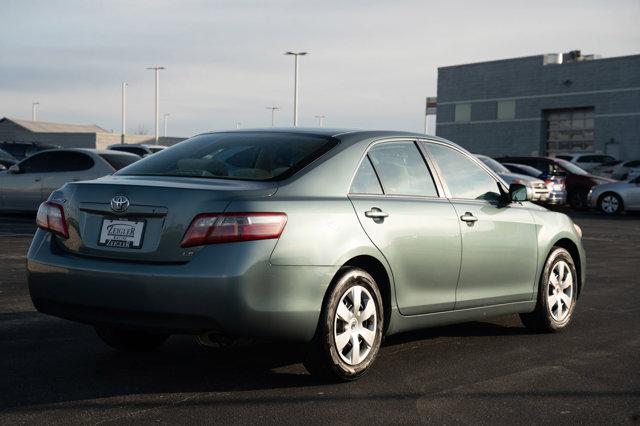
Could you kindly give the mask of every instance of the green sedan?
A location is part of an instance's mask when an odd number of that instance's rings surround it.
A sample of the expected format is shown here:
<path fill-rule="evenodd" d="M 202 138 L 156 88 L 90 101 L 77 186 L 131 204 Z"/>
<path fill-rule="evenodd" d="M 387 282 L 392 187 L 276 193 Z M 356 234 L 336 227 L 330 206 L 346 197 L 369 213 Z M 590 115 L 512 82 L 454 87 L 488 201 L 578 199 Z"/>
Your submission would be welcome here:
<path fill-rule="evenodd" d="M 160 345 L 172 334 L 192 334 L 211 340 L 217 336 L 250 337 L 307 342 L 306 368 L 314 375 L 341 380 L 358 379 L 374 364 L 384 336 L 426 327 L 476 320 L 504 314 L 519 314 L 525 327 L 538 332 L 558 332 L 569 325 L 585 281 L 585 258 L 580 229 L 567 216 L 530 203 L 532 194 L 522 185 L 507 186 L 497 175 L 459 146 L 439 138 L 412 133 L 295 128 L 207 133 L 199 135 L 98 180 L 69 183 L 53 193 L 37 212 L 38 229 L 28 252 L 28 281 L 33 303 L 40 312 L 92 325 L 107 344 L 119 350 L 150 350 Z"/>

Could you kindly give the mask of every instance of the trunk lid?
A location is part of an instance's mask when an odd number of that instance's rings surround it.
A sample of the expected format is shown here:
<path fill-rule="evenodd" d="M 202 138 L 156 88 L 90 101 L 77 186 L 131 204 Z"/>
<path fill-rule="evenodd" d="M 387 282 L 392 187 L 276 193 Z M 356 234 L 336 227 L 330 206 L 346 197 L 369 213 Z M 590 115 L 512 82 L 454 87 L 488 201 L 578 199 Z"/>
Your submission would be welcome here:
<path fill-rule="evenodd" d="M 180 263 L 187 262 L 199 251 L 201 247 L 181 248 L 180 243 L 193 218 L 200 213 L 223 213 L 231 201 L 240 198 L 260 198 L 272 196 L 277 191 L 277 183 L 231 180 L 178 177 L 122 176 L 109 176 L 93 181 L 71 183 L 54 193 L 53 198 L 62 199 L 69 230 L 69 239 L 56 239 L 64 251 L 79 255 L 137 262 L 161 262 Z M 135 235 L 134 242 L 140 248 L 124 248 L 105 245 L 113 243 L 111 230 L 127 233 L 129 229 Z M 129 203 L 127 208 L 120 212 L 114 211 L 110 203 L 117 196 L 125 196 Z"/>

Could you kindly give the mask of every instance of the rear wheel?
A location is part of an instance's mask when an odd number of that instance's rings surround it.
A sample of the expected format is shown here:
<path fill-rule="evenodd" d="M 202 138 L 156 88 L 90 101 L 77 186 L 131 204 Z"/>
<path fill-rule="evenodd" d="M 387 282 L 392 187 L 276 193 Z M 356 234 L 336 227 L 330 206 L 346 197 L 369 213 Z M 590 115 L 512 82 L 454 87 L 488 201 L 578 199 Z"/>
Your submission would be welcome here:
<path fill-rule="evenodd" d="M 563 248 L 554 247 L 546 262 L 539 286 L 536 308 L 533 312 L 520 315 L 521 320 L 528 329 L 537 332 L 557 332 L 567 327 L 572 319 L 577 299 L 578 285 L 578 277 L 574 262 L 569 252 Z"/>
<path fill-rule="evenodd" d="M 108 326 L 96 326 L 95 329 L 99 337 L 108 345 L 117 350 L 132 352 L 136 352 L 149 351 L 155 349 L 164 343 L 168 338 L 169 334 L 159 334 L 116 327 Z"/>
<path fill-rule="evenodd" d="M 379 290 L 373 277 L 363 270 L 356 268 L 345 268 L 336 280 L 326 297 L 315 337 L 309 346 L 309 350 L 304 365 L 311 374 L 320 378 L 345 381 L 354 380 L 362 376 L 374 362 L 381 345 L 383 325 L 383 305 Z"/>
<path fill-rule="evenodd" d="M 608 215 L 613 215 L 620 214 L 623 210 L 623 202 L 620 196 L 614 193 L 610 192 L 602 195 L 598 201 L 598 207 L 600 211 Z"/>

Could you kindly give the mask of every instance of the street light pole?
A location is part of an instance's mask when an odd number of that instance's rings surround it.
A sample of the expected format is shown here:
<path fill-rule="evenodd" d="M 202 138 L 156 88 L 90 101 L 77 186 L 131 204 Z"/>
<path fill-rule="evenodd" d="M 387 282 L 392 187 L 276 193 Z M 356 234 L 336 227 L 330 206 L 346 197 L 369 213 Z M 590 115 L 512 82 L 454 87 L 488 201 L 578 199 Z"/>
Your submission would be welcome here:
<path fill-rule="evenodd" d="M 235 124 L 235 128 L 238 129 L 241 127 L 241 122 L 236 122 Z"/>
<path fill-rule="evenodd" d="M 281 108 L 277 107 L 278 106 L 270 106 L 272 107 L 267 107 L 265 108 L 271 110 L 271 127 L 274 127 L 275 123 L 275 111 Z"/>
<path fill-rule="evenodd" d="M 323 127 L 324 125 L 324 119 L 327 117 L 324 115 L 315 115 L 315 119 L 316 117 L 318 120 L 318 125 L 319 127 Z"/>
<path fill-rule="evenodd" d="M 121 142 L 123 144 L 125 143 L 126 133 L 126 90 L 127 84 L 126 82 L 122 82 L 122 117 L 121 122 L 122 120 Z"/>
<path fill-rule="evenodd" d="M 155 71 L 155 144 L 158 145 L 159 133 L 159 71 L 165 69 L 165 67 L 157 66 L 153 67 L 149 67 L 146 69 Z"/>
<path fill-rule="evenodd" d="M 293 52 L 289 51 L 284 54 L 287 55 L 294 55 L 294 61 L 295 65 L 294 70 L 294 102 L 293 121 L 293 125 L 295 128 L 298 124 L 298 73 L 299 75 L 298 68 L 298 62 L 299 56 L 307 55 L 307 52 Z"/>
<path fill-rule="evenodd" d="M 168 118 L 170 115 L 169 113 L 165 113 L 164 116 L 164 137 L 167 137 L 167 126 Z"/>
<path fill-rule="evenodd" d="M 32 102 L 32 121 L 37 121 L 37 105 L 41 104 L 38 102 Z"/>

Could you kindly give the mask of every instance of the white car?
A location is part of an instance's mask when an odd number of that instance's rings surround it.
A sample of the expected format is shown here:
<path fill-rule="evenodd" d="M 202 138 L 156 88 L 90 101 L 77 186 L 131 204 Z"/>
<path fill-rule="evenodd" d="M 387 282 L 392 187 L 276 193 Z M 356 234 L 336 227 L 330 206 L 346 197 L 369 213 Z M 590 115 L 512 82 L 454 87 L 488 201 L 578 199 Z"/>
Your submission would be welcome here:
<path fill-rule="evenodd" d="M 571 162 L 577 165 L 584 170 L 591 173 L 594 168 L 608 162 L 614 161 L 616 160 L 613 156 L 605 154 L 582 153 L 578 154 L 563 154 L 555 155 L 555 157 Z"/>
<path fill-rule="evenodd" d="M 513 173 L 503 165 L 492 158 L 482 155 L 474 155 L 488 167 L 502 178 L 508 185 L 515 184 L 521 184 L 531 188 L 534 195 L 532 201 L 546 202 L 549 197 L 549 190 L 546 183 L 543 180 L 523 174 Z"/>
<path fill-rule="evenodd" d="M 619 180 L 626 180 L 630 179 L 634 175 L 640 173 L 640 159 L 633 160 L 627 161 L 617 165 L 612 171 L 611 178 Z"/>
<path fill-rule="evenodd" d="M 624 182 L 617 182 L 598 185 L 593 187 L 588 196 L 588 200 L 589 204 L 592 208 L 596 208 L 607 215 L 613 215 L 621 213 L 624 211 L 640 211 L 640 174 Z"/>
<path fill-rule="evenodd" d="M 78 148 L 76 149 L 58 149 L 38 152 L 14 165 L 10 166 L 8 170 L 0 172 L 0 211 L 37 211 L 40 204 L 48 198 L 51 192 L 72 181 L 90 180 L 111 174 L 118 170 L 139 160 L 139 156 L 123 152 Z"/>

